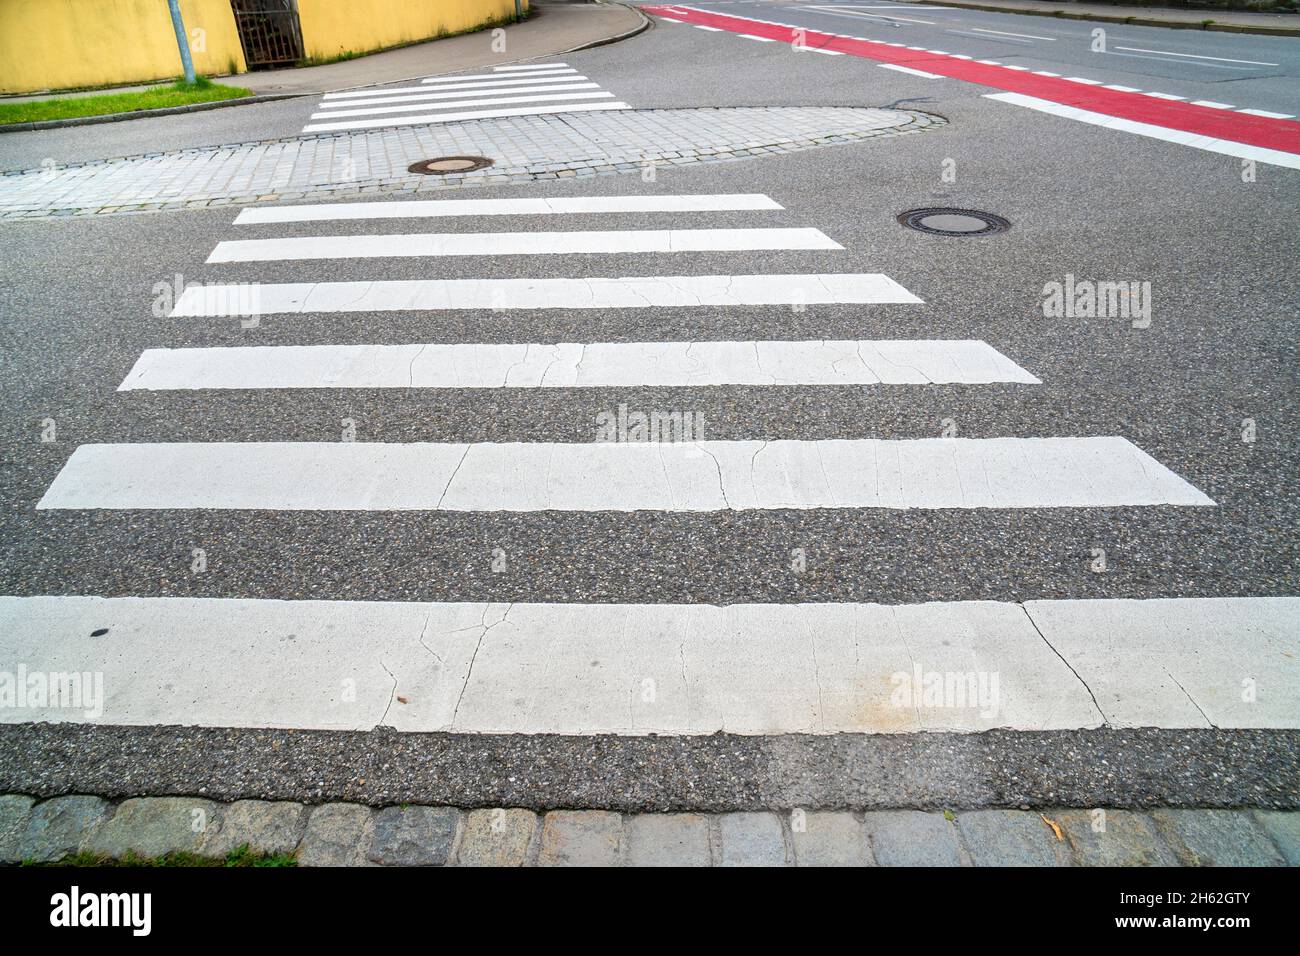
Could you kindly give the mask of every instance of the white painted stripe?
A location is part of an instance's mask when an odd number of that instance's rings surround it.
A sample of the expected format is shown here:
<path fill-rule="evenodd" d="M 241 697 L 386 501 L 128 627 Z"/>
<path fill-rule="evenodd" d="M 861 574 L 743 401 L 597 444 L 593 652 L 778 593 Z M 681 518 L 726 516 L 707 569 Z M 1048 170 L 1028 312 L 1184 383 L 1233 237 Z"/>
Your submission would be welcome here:
<path fill-rule="evenodd" d="M 517 86 L 513 85 L 497 88 L 423 93 L 374 99 L 330 101 L 318 104 L 317 109 L 326 111 L 322 115 L 345 115 L 341 111 L 349 108 L 366 107 L 378 108 L 394 104 L 417 103 L 427 103 L 432 107 L 440 101 L 462 99 L 469 97 L 498 97 L 542 93 L 561 93 L 580 90 L 600 89 L 599 84 L 592 82 L 580 82 L 565 80 L 553 83 Z"/>
<path fill-rule="evenodd" d="M 671 23 L 676 24 L 680 24 L 684 21 L 661 15 L 659 17 L 662 21 Z"/>
<path fill-rule="evenodd" d="M 420 311 L 466 309 L 587 309 L 767 305 L 919 303 L 923 302 L 885 274 L 835 274 L 650 276 L 614 278 L 440 279 L 235 285 L 193 285 L 186 288 L 170 315 L 174 317 L 259 316 L 290 313 Z"/>
<path fill-rule="evenodd" d="M 1100 81 L 1078 77 L 1064 77 L 1067 81 L 1074 82 L 1086 85 L 1099 86 L 1104 84 Z"/>
<path fill-rule="evenodd" d="M 1113 84 L 1106 84 L 1102 88 L 1121 92 L 1132 93 L 1140 92 L 1138 89 L 1121 85 Z"/>
<path fill-rule="evenodd" d="M 1144 95 L 1160 99 L 1172 101 L 1183 101 L 1187 98 L 1170 94 L 1158 92 L 1145 92 Z"/>
<path fill-rule="evenodd" d="M 1049 71 L 1041 70 L 1031 71 L 1034 75 L 1036 75 L 1051 77 L 1060 77 L 1060 74 Z"/>
<path fill-rule="evenodd" d="M 469 81 L 503 79 L 514 79 L 498 73 L 489 73 L 464 76 L 450 76 L 423 78 L 420 82 L 424 84 L 436 85 Z M 540 69 L 528 72 L 528 76 L 553 75 L 560 75 L 579 72 L 575 69 L 569 68 L 553 67 L 555 68 Z"/>
<path fill-rule="evenodd" d="M 237 226 L 244 224 L 354 220 L 515 215 L 598 214 L 667 212 L 678 213 L 741 210 L 782 210 L 782 206 L 764 194 L 688 194 L 675 195 L 596 196 L 543 198 L 426 200 L 311 204 L 271 207 L 244 207 L 234 222 Z"/>
<path fill-rule="evenodd" d="M 1022 66 L 1010 64 L 1004 64 L 1004 68 L 1009 70 L 1021 72 L 1030 72 L 1029 68 Z"/>
<path fill-rule="evenodd" d="M 433 233 L 290 237 L 219 242 L 208 258 L 208 263 L 362 258 L 585 254 L 610 254 L 776 250 L 843 250 L 842 246 L 815 228 L 742 228 L 738 229 L 631 230 L 545 232 Z"/>
<path fill-rule="evenodd" d="M 1205 107 L 1222 110 L 1231 110 L 1235 109 L 1234 105 L 1221 103 L 1215 101 L 1201 100 L 1191 101 L 1191 105 L 1195 105 Z"/>
<path fill-rule="evenodd" d="M 569 67 L 567 63 L 536 63 L 534 64 L 521 64 L 493 67 L 494 72 L 529 71 Z"/>
<path fill-rule="evenodd" d="M 1114 727 L 1295 729 L 1300 726 L 1300 599 L 1287 597 L 1120 600 L 974 601 L 892 606 L 862 603 L 709 605 L 659 604 L 426 603 L 66 596 L 0 597 L 0 658 L 31 673 L 102 673 L 103 712 L 42 702 L 0 708 L 0 722 L 82 722 L 107 724 L 367 730 L 382 723 L 402 732 L 666 735 L 975 732 L 997 727 L 1035 731 Z M 977 694 L 925 697 L 927 682 Z M 1246 675 L 1260 691 L 1246 703 L 1240 689 Z M 355 695 L 339 698 L 340 674 L 351 678 Z"/>
<path fill-rule="evenodd" d="M 719 28 L 697 24 L 693 24 L 696 28 L 710 32 L 724 32 Z"/>
<path fill-rule="evenodd" d="M 1300 155 L 1208 137 L 1196 134 L 1110 116 L 1014 93 L 985 94 L 985 97 L 1117 131 L 1131 133 L 1207 151 L 1244 158 L 1288 168 L 1300 169 Z"/>
<path fill-rule="evenodd" d="M 985 65 L 1001 66 L 1003 64 L 999 61 L 989 60 L 979 60 L 975 62 Z"/>
<path fill-rule="evenodd" d="M 1293 114 L 1287 114 L 1255 109 L 1241 109 L 1237 111 L 1246 114 L 1265 118 L 1278 119 L 1291 119 L 1295 118 Z"/>
<path fill-rule="evenodd" d="M 935 74 L 920 70 L 895 64 L 880 63 L 879 66 L 893 71 L 928 79 L 943 79 L 941 75 Z"/>
<path fill-rule="evenodd" d="M 117 390 L 272 389 L 315 388 L 549 388 L 626 386 L 707 387 L 730 385 L 895 385 L 1007 383 L 1040 384 L 1039 380 L 983 341 L 913 340 L 837 341 L 616 342 L 612 343 L 333 345 L 147 349 Z"/>
<path fill-rule="evenodd" d="M 364 88 L 323 94 L 322 103 L 338 100 L 376 99 L 411 94 L 426 94 L 442 90 L 489 89 L 513 85 L 562 83 L 589 79 L 575 71 L 560 71 L 566 75 L 539 77 L 535 74 L 516 76 L 489 76 L 477 79 L 449 78 L 456 81 L 434 86 L 427 85 L 408 87 Z"/>
<path fill-rule="evenodd" d="M 1179 53 L 1141 48 L 1135 48 L 1123 46 L 1115 46 L 1115 49 L 1141 53 L 1152 53 L 1166 56 L 1201 59 L 1223 62 L 1265 66 L 1278 66 L 1278 63 L 1224 58 L 1210 56 Z"/>
<path fill-rule="evenodd" d="M 975 32 L 1022 38 L 1025 39 L 1033 39 L 1042 40 L 1050 42 L 1056 42 L 1056 38 L 1052 38 L 1043 36 L 1014 33 L 972 27 L 971 30 Z"/>
<path fill-rule="evenodd" d="M 304 132 L 312 132 L 449 122 L 517 116 L 542 115 L 559 113 L 630 109 L 628 104 L 620 102 L 610 103 L 577 103 L 568 105 L 542 106 L 527 108 L 508 108 L 454 113 L 421 115 L 398 118 L 368 120 L 360 119 L 343 122 L 310 124 L 304 128 Z"/>
<path fill-rule="evenodd" d="M 841 51 L 829 50 L 830 49 L 811 47 L 807 47 L 804 49 L 809 49 L 813 52 L 825 55 L 839 56 L 844 55 Z"/>
<path fill-rule="evenodd" d="M 383 107 L 335 110 L 312 114 L 311 120 L 332 119 L 343 117 L 388 115 L 434 109 L 462 109 L 471 107 L 526 103 L 611 99 L 615 95 L 606 91 L 590 92 L 554 92 L 543 94 L 512 96 L 497 96 L 493 98 L 461 100 L 443 103 L 420 103 Z M 595 86 L 595 84 L 580 84 L 580 86 Z"/>
<path fill-rule="evenodd" d="M 705 512 L 747 510 L 849 508 L 926 509 L 1108 507 L 1158 505 L 1208 506 L 1214 502 L 1122 437 L 887 440 L 755 441 L 528 443 L 228 442 L 198 443 L 89 444 L 78 446 L 36 507 L 40 509 L 255 509 L 259 510 L 626 511 Z M 635 424 L 593 422 L 592 438 Z"/>
<path fill-rule="evenodd" d="M 746 34 L 738 34 L 739 37 L 752 40 L 759 42 L 776 42 L 771 38 L 762 37 Z"/>

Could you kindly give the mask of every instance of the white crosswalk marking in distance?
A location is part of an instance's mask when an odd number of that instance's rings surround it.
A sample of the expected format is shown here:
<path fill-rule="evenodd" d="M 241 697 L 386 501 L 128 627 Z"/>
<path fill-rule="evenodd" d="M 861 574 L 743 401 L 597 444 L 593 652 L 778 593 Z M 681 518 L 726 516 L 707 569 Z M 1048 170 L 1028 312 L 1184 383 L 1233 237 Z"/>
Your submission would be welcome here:
<path fill-rule="evenodd" d="M 491 73 L 462 76 L 425 78 L 419 86 L 359 89 L 324 94 L 304 133 L 452 122 L 577 111 L 627 109 L 631 106 L 563 62 L 493 68 Z"/>

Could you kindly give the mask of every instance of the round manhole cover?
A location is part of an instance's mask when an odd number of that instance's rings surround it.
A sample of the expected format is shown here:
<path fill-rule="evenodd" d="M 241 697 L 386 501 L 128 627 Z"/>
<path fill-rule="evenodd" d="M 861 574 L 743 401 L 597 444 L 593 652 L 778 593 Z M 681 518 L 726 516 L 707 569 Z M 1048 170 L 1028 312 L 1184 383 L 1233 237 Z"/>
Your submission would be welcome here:
<path fill-rule="evenodd" d="M 470 156 L 446 156 L 420 161 L 411 165 L 407 170 L 412 173 L 431 175 L 443 175 L 467 172 L 484 168 L 493 165 L 493 160 L 484 157 Z"/>
<path fill-rule="evenodd" d="M 934 207 L 907 211 L 897 217 L 898 222 L 909 228 L 930 234 L 948 236 L 981 236 L 1004 232 L 1010 228 L 1011 223 L 1003 217 L 982 211 L 943 207 Z"/>

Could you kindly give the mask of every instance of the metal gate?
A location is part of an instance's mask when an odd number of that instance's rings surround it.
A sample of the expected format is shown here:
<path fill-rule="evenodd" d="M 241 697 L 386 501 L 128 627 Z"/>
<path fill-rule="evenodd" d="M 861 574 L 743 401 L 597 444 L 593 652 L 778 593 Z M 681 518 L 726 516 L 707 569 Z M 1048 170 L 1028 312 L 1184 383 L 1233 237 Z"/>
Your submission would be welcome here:
<path fill-rule="evenodd" d="M 295 0 L 230 0 L 247 66 L 251 70 L 292 64 L 304 58 L 300 25 Z"/>

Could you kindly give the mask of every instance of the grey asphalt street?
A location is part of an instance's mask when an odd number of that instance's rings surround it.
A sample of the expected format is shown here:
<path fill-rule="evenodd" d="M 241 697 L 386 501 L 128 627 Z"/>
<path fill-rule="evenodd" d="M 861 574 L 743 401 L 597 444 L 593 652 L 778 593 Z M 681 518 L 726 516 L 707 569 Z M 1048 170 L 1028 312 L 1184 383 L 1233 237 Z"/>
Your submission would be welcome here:
<path fill-rule="evenodd" d="M 1241 160 L 986 101 L 983 86 L 898 74 L 856 57 L 827 57 L 661 22 L 640 37 L 565 58 L 636 109 L 747 105 L 907 106 L 948 120 L 925 132 L 739 162 L 660 169 L 652 183 L 635 174 L 473 189 L 473 198 L 765 193 L 783 210 L 697 214 L 691 228 L 815 227 L 843 250 L 408 258 L 206 264 L 219 240 L 433 231 L 475 233 L 503 228 L 483 216 L 399 224 L 384 220 L 232 226 L 233 208 L 0 224 L 0 351 L 6 400 L 0 420 L 0 593 L 434 601 L 682 603 L 999 600 L 1295 595 L 1300 581 L 1295 243 L 1300 171 L 1261 164 L 1245 182 Z M 591 441 L 598 415 L 621 405 L 697 412 L 710 439 L 931 438 L 952 422 L 961 437 L 1124 436 L 1216 501 L 1217 507 L 672 512 L 36 511 L 35 505 L 78 445 L 101 442 L 335 441 L 350 418 L 360 441 Z M 115 728 L 69 744 L 76 731 L 5 729 L 14 757 L 0 764 L 0 786 L 32 793 L 94 785 L 121 794 L 147 785 L 48 769 L 56 752 L 95 754 L 95 767 L 147 766 L 148 788 L 187 791 L 207 746 L 237 773 L 223 795 L 448 800 L 465 805 L 685 807 L 1116 804 L 1300 806 L 1295 731 L 1115 732 L 935 738 L 934 762 L 883 783 L 860 768 L 913 758 L 872 739 L 697 738 L 672 755 L 672 742 L 500 740 L 496 758 L 456 759 L 479 746 L 456 736 L 393 745 L 441 770 L 412 781 L 375 773 L 380 792 L 350 785 L 359 754 L 378 746 L 364 736 L 299 740 L 310 775 L 245 735 Z M 985 340 L 1044 384 L 759 387 L 115 391 L 144 349 L 188 346 L 894 338 Z M 156 282 L 291 282 L 480 277 L 859 272 L 888 274 L 925 304 L 505 312 L 473 310 L 270 315 L 250 329 L 233 319 L 155 316 Z M 1108 54 L 1089 53 L 1091 24 L 914 5 L 830 10 L 804 5 L 736 2 L 692 6 L 908 43 L 1245 107 L 1299 113 L 1300 40 L 1108 25 Z M 298 134 L 316 102 L 309 98 L 187 116 L 0 137 L 0 166 L 11 168 Z M 1153 307 L 1148 329 L 1117 318 L 1044 318 L 1044 285 L 1067 277 L 1151 283 Z M 975 239 L 928 235 L 901 227 L 898 213 L 932 205 L 987 210 L 1011 221 L 1010 232 Z M 674 228 L 678 219 L 656 214 L 602 214 L 597 225 L 510 219 L 510 231 Z M 503 766 L 551 767 L 503 786 Z M 574 777 L 587 797 L 558 795 L 554 780 Z M 1185 771 L 1173 781 L 1135 768 L 1176 765 Z M 513 556 L 506 574 L 491 569 L 496 548 Z M 207 552 L 206 572 L 190 572 L 192 548 Z M 807 571 L 792 574 L 788 555 L 802 547 Z M 1096 548 L 1106 549 L 1107 572 L 1089 570 Z"/>

